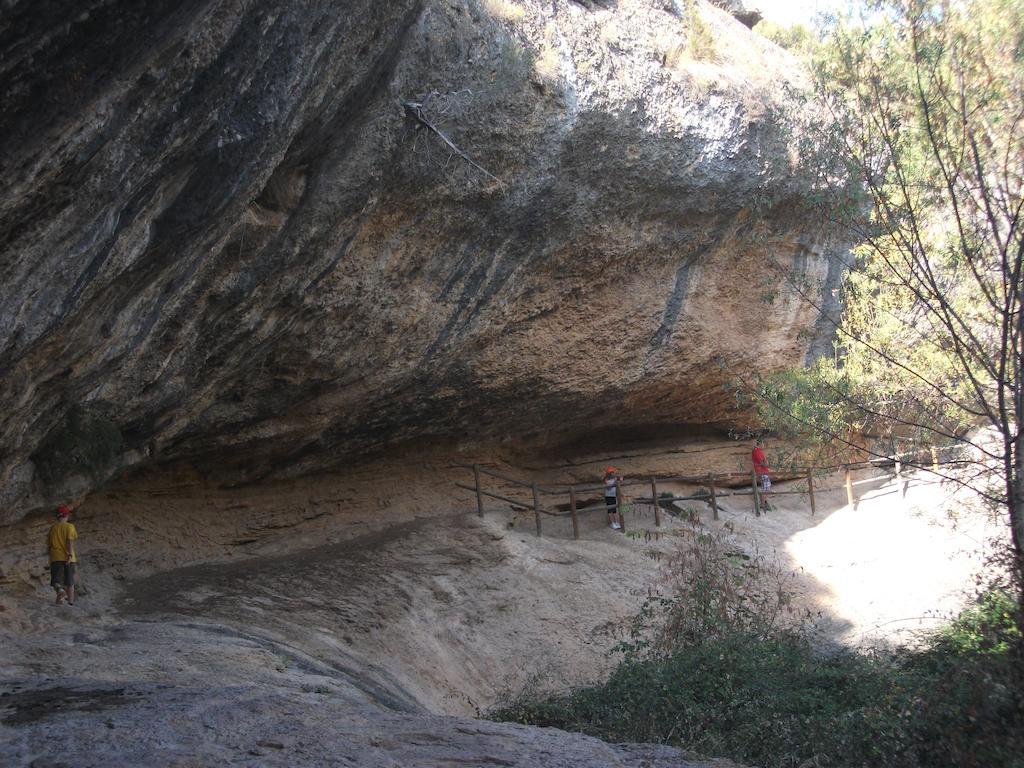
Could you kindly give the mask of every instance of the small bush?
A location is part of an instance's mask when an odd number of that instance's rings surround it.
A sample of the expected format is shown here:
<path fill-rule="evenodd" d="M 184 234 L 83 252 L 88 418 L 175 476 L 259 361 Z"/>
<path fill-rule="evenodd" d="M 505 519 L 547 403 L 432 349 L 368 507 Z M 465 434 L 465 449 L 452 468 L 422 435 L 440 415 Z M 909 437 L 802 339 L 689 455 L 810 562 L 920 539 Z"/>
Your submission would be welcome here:
<path fill-rule="evenodd" d="M 994 589 L 982 593 L 976 602 L 947 627 L 937 633 L 931 642 L 932 651 L 938 654 L 1005 654 L 1019 644 L 1021 640 L 1017 614 L 1018 607 L 1010 592 L 1002 589 Z"/>
<path fill-rule="evenodd" d="M 608 740 L 671 743 L 705 755 L 729 758 L 756 766 L 789 767 L 805 765 L 901 767 L 922 766 L 1024 766 L 1024 711 L 1020 700 L 1020 662 L 950 659 L 944 670 L 923 673 L 912 654 L 873 654 L 844 652 L 822 657 L 804 640 L 785 630 L 769 640 L 744 633 L 697 642 L 664 658 L 622 663 L 606 684 L 538 702 L 518 702 L 494 714 L 493 718 L 582 732 Z"/>
<path fill-rule="evenodd" d="M 492 714 L 493 718 L 587 733 L 607 740 L 670 743 L 710 756 L 731 758 L 750 765 L 793 768 L 800 766 L 862 766 L 902 768 L 921 766 L 1024 767 L 1024 673 L 1011 594 L 991 591 L 919 651 L 823 653 L 813 645 L 807 622 L 793 619 L 783 574 L 766 559 L 729 550 L 722 539 L 698 536 L 672 569 L 677 579 L 675 596 L 649 602 L 634 623 L 629 640 L 615 648 L 625 656 L 607 683 L 539 701 L 518 701 Z"/>
<path fill-rule="evenodd" d="M 797 765 L 815 757 L 855 748 L 864 753 L 887 745 L 877 732 L 869 739 L 857 738 L 865 723 L 877 718 L 871 702 L 884 696 L 888 688 L 885 675 L 871 675 L 871 663 L 851 654 L 818 661 L 805 641 L 784 634 L 767 640 L 745 632 L 698 642 L 665 658 L 623 663 L 604 686 L 581 690 L 564 697 L 533 704 L 521 702 L 497 714 L 500 718 L 584 732 L 612 741 L 669 742 L 703 754 L 728 757 L 756 765 Z"/>
<path fill-rule="evenodd" d="M 667 596 L 650 600 L 631 628 L 631 642 L 619 648 L 631 659 L 648 646 L 644 639 L 649 638 L 652 652 L 663 654 L 699 639 L 739 633 L 767 638 L 779 626 L 792 625 L 806 628 L 809 617 L 796 615 L 793 608 L 792 573 L 785 571 L 772 559 L 759 552 L 749 553 L 736 547 L 724 533 L 714 533 L 698 530 L 684 547 L 671 559 L 666 572 Z M 692 519 L 699 520 L 695 510 L 687 510 Z"/>

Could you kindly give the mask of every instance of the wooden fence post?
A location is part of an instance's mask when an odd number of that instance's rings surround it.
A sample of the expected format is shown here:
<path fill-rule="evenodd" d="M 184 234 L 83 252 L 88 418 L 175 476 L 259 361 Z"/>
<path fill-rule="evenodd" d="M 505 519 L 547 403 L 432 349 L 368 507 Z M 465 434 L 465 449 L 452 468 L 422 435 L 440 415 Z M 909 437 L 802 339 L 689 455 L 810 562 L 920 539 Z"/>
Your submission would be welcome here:
<path fill-rule="evenodd" d="M 572 522 L 574 539 L 579 539 L 579 530 L 576 495 L 574 486 L 569 486 L 571 518 Z"/>
<path fill-rule="evenodd" d="M 898 453 L 894 457 L 896 480 L 902 480 L 902 462 Z"/>
<path fill-rule="evenodd" d="M 535 513 L 536 525 L 536 534 L 539 538 L 542 534 L 541 513 L 540 511 L 538 485 L 535 481 L 532 485 L 533 499 L 533 504 Z"/>
<path fill-rule="evenodd" d="M 816 507 L 813 484 L 813 468 L 808 468 L 807 474 L 809 501 L 810 501 L 811 517 L 815 516 L 816 511 Z"/>
<path fill-rule="evenodd" d="M 854 504 L 854 494 L 852 484 L 851 471 L 848 465 L 845 468 L 845 483 L 848 502 L 849 506 Z"/>
<path fill-rule="evenodd" d="M 656 482 L 655 478 L 652 476 L 650 480 L 651 484 L 652 502 L 653 501 L 655 516 L 655 524 L 659 527 L 662 525 L 661 510 L 658 500 Z"/>
<path fill-rule="evenodd" d="M 752 496 L 755 516 L 759 517 L 761 514 L 761 507 L 760 494 L 758 486 L 757 472 L 752 472 L 752 489 L 753 493 Z"/>
<path fill-rule="evenodd" d="M 938 474 L 938 457 L 936 448 L 932 445 L 930 448 L 931 453 L 932 465 L 932 469 L 933 473 Z"/>
<path fill-rule="evenodd" d="M 478 510 L 478 516 L 482 518 L 484 516 L 483 499 L 481 491 L 480 474 L 478 464 L 474 464 L 473 467 L 476 491 Z"/>
<path fill-rule="evenodd" d="M 719 520 L 719 512 L 717 502 L 715 485 L 714 480 L 714 475 L 709 475 L 708 477 L 710 492 L 710 496 L 713 515 L 714 520 Z"/>

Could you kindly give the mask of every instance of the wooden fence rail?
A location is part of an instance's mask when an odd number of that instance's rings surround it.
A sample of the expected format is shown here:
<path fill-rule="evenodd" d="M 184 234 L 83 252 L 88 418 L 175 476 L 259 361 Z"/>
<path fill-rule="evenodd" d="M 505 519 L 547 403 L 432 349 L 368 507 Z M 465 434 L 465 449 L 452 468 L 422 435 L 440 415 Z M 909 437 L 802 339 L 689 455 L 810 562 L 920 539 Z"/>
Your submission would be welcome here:
<path fill-rule="evenodd" d="M 656 526 L 662 526 L 661 504 L 669 502 L 698 501 L 710 503 L 715 521 L 719 519 L 719 500 L 729 497 L 751 496 L 755 515 L 761 515 L 761 490 L 756 473 L 751 474 L 749 490 L 737 490 L 735 479 L 741 472 L 716 475 L 653 477 L 629 481 L 620 480 L 616 484 L 616 498 L 614 507 L 601 503 L 580 507 L 577 493 L 604 492 L 606 485 L 564 485 L 543 486 L 535 482 L 528 482 L 476 464 L 455 464 L 454 466 L 473 470 L 474 486 L 456 482 L 456 487 L 476 493 L 478 516 L 484 516 L 484 496 L 508 503 L 517 509 L 532 510 L 535 516 L 536 536 L 542 536 L 542 515 L 556 517 L 571 516 L 574 539 L 579 539 L 579 513 L 600 510 L 617 513 L 625 531 L 623 488 L 648 485 L 652 496 L 637 496 L 632 502 L 653 506 Z M 904 466 L 911 466 L 938 474 L 939 465 L 964 463 L 958 460 L 940 461 L 936 447 L 929 447 L 930 467 L 925 463 L 904 462 L 902 458 L 925 454 L 924 449 L 842 465 L 807 468 L 798 472 L 794 479 L 806 479 L 807 489 L 769 491 L 771 496 L 800 495 L 809 497 L 811 517 L 816 514 L 816 494 L 845 488 L 849 505 L 856 501 L 854 487 L 867 483 L 877 482 L 883 478 L 876 477 L 852 481 L 852 471 L 865 468 L 879 469 L 893 467 L 896 479 L 902 479 Z M 489 476 L 531 492 L 531 500 L 525 501 L 484 490 L 480 475 Z M 658 494 L 658 482 L 666 483 L 695 484 L 706 486 L 709 490 L 687 495 Z M 843 470 L 843 485 L 823 488 L 814 486 L 814 473 Z M 568 512 L 553 511 L 540 505 L 541 495 L 569 497 Z"/>

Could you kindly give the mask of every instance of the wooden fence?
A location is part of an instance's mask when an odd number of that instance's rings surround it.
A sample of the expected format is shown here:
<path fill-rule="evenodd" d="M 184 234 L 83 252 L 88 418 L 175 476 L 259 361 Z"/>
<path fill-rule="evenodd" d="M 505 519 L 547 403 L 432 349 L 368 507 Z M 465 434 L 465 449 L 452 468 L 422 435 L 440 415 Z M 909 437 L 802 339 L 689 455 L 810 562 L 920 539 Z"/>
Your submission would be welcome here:
<path fill-rule="evenodd" d="M 739 473 L 661 477 L 660 483 L 700 484 L 708 489 L 695 494 L 681 496 L 658 493 L 658 478 L 652 476 L 646 479 L 616 482 L 616 504 L 612 507 L 603 502 L 579 507 L 579 494 L 605 490 L 604 484 L 584 485 L 542 485 L 535 482 L 527 482 L 476 464 L 455 464 L 473 472 L 474 485 L 455 482 L 456 487 L 475 493 L 478 515 L 484 516 L 484 496 L 511 504 L 515 509 L 533 510 L 537 537 L 542 535 L 542 516 L 559 517 L 569 515 L 571 519 L 574 539 L 579 539 L 579 514 L 597 510 L 616 513 L 625 532 L 623 487 L 649 486 L 651 495 L 634 497 L 632 501 L 653 506 L 656 526 L 662 526 L 662 503 L 678 501 L 699 501 L 709 503 L 715 520 L 719 520 L 719 499 L 737 496 L 751 496 L 755 516 L 761 516 L 761 492 L 756 473 L 751 472 L 750 489 L 738 490 L 736 480 Z M 854 489 L 858 485 L 879 481 L 877 477 L 852 481 L 852 471 L 866 468 L 880 469 L 892 467 L 896 478 L 902 479 L 904 457 L 917 455 L 916 451 L 849 464 L 810 468 L 783 474 L 789 479 L 806 479 L 806 489 L 769 491 L 771 496 L 804 495 L 808 496 L 811 516 L 816 514 L 816 494 L 845 487 L 848 505 L 856 501 Z M 483 489 L 482 476 L 491 477 L 530 491 L 532 500 L 524 501 Z M 815 488 L 815 475 L 842 469 L 844 476 L 844 485 L 825 488 Z M 542 506 L 541 496 L 568 498 L 568 504 Z M 938 449 L 930 447 L 931 471 L 936 474 L 940 465 L 946 463 L 938 459 Z M 924 464 L 909 462 L 912 467 L 927 468 Z M 567 512 L 550 507 L 567 506 Z"/>

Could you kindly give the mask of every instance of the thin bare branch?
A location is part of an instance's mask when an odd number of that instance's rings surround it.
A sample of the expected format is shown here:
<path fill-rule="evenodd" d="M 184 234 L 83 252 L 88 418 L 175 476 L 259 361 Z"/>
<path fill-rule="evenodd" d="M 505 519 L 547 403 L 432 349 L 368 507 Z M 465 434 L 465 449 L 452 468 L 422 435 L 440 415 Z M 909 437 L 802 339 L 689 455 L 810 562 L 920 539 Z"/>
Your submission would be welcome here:
<path fill-rule="evenodd" d="M 404 102 L 403 106 L 407 115 L 438 137 L 452 152 L 474 168 L 504 187 L 505 183 L 471 158 L 468 154 L 451 141 L 448 136 L 423 115 L 423 104 L 415 102 Z"/>

